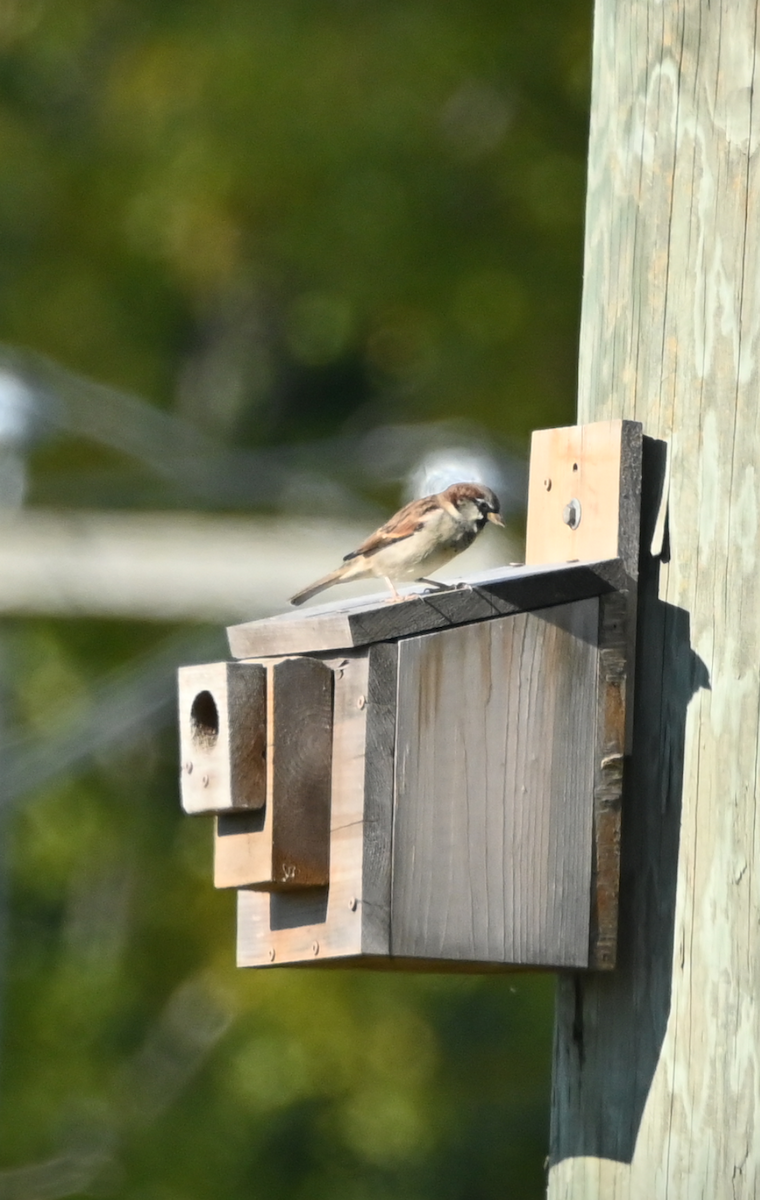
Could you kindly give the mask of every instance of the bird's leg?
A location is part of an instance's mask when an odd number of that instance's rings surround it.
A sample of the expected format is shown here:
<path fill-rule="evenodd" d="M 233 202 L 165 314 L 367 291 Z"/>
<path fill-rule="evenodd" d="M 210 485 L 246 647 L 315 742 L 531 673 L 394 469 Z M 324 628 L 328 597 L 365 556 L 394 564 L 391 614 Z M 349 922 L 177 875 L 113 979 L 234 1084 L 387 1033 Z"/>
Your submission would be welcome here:
<path fill-rule="evenodd" d="M 386 601 L 389 603 L 401 602 L 404 598 L 398 592 L 393 582 L 390 577 L 384 576 L 385 581 L 392 592 L 392 596 Z"/>

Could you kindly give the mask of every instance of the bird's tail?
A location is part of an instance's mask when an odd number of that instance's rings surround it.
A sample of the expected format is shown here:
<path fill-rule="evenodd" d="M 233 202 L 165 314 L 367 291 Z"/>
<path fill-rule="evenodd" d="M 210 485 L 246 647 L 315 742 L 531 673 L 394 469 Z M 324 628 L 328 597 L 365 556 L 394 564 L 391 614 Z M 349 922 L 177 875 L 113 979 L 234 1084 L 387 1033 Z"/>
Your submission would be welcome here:
<path fill-rule="evenodd" d="M 346 568 L 343 566 L 323 577 L 314 583 L 303 589 L 290 598 L 289 603 L 295 606 L 301 605 L 315 595 L 328 588 L 334 584 L 343 580 L 346 574 Z"/>

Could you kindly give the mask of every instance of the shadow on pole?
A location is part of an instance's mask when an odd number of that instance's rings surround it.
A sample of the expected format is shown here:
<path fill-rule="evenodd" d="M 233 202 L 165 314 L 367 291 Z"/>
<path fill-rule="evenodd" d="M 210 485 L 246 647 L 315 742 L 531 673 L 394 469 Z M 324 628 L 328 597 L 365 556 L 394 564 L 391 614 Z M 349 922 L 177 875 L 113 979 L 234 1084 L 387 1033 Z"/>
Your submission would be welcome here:
<path fill-rule="evenodd" d="M 644 439 L 642 520 L 633 747 L 624 782 L 620 901 L 617 968 L 610 975 L 566 974 L 559 978 L 555 1036 L 551 1164 L 570 1157 L 586 1156 L 631 1162 L 643 1112 L 658 1062 L 670 1012 L 686 719 L 689 702 L 699 689 L 711 686 L 707 669 L 690 644 L 689 612 L 659 600 L 659 563 L 668 559 L 667 533 L 661 558 L 651 557 L 650 545 L 665 477 L 666 443 Z"/>

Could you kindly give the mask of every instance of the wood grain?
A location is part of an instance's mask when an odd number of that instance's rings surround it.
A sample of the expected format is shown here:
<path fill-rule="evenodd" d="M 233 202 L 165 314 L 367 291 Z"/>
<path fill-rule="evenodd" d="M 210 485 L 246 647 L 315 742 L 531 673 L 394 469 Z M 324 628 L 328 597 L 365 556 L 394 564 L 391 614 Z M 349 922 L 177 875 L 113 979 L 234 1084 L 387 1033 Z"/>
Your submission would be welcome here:
<path fill-rule="evenodd" d="M 760 181 L 757 5 L 746 0 L 712 4 L 691 0 L 676 5 L 598 0 L 595 17 L 593 94 L 580 368 L 579 419 L 638 419 L 651 438 L 670 441 L 669 535 L 662 561 L 642 560 L 632 774 L 626 786 L 618 969 L 609 977 L 564 979 L 560 987 L 553 1086 L 551 1200 L 753 1199 L 760 1194 L 760 938 L 758 729 L 760 725 L 760 655 L 758 482 L 760 478 Z"/>
<path fill-rule="evenodd" d="M 334 695 L 330 823 L 330 876 L 328 888 L 314 887 L 292 892 L 269 893 L 241 887 L 238 893 L 238 966 L 278 966 L 290 963 L 319 963 L 362 955 L 363 810 L 365 775 L 365 745 L 368 711 L 369 657 L 365 650 L 323 660 L 334 675 Z M 237 853 L 243 856 L 246 839 L 241 835 L 241 846 Z M 217 852 L 222 838 L 217 837 Z"/>
<path fill-rule="evenodd" d="M 638 572 L 638 558 L 642 427 L 638 422 L 615 420 L 537 431 L 532 435 L 526 544 L 526 560 L 529 564 L 619 557 L 624 559 L 628 573 L 634 580 Z M 562 513 L 572 500 L 580 504 L 580 521 L 575 529 L 567 523 Z"/>
<path fill-rule="evenodd" d="M 599 639 L 596 740 L 594 755 L 594 797 L 591 890 L 591 916 L 589 946 L 589 967 L 610 970 L 616 964 L 621 853 L 622 804 L 627 723 L 626 718 L 629 671 L 633 668 L 628 659 L 630 606 L 629 596 L 623 591 L 599 598 Z"/>
<path fill-rule="evenodd" d="M 590 600 L 404 641 L 400 646 L 391 948 L 394 956 L 586 967 L 588 960 L 597 673 L 598 600 Z"/>
<path fill-rule="evenodd" d="M 329 880 L 333 673 L 327 665 L 315 659 L 297 658 L 262 664 L 232 664 L 263 672 L 267 679 L 266 806 L 258 813 L 219 813 L 215 842 L 215 886 L 222 887 L 254 886 L 268 890 L 325 886 Z M 235 733 L 242 743 L 251 735 L 245 723 Z"/>
<path fill-rule="evenodd" d="M 392 848 L 397 707 L 398 643 L 381 643 L 370 647 L 364 787 L 364 842 L 362 872 L 362 954 L 388 955 L 390 950 Z"/>
<path fill-rule="evenodd" d="M 625 571 L 618 559 L 572 563 L 543 564 L 502 569 L 469 576 L 464 585 L 444 592 L 414 593 L 403 603 L 389 604 L 386 595 L 351 601 L 339 601 L 227 628 L 232 655 L 237 658 L 253 658 L 301 653 L 319 654 L 418 634 L 603 594 L 626 585 Z"/>
<path fill-rule="evenodd" d="M 178 677 L 182 806 L 189 814 L 260 809 L 266 801 L 266 670 L 262 665 L 235 663 L 213 663 L 181 668 Z"/>
<path fill-rule="evenodd" d="M 271 667 L 273 742 L 272 787 L 272 887 L 282 889 L 324 886 L 329 882 L 333 693 L 333 671 L 319 660 L 304 657 L 285 660 Z"/>

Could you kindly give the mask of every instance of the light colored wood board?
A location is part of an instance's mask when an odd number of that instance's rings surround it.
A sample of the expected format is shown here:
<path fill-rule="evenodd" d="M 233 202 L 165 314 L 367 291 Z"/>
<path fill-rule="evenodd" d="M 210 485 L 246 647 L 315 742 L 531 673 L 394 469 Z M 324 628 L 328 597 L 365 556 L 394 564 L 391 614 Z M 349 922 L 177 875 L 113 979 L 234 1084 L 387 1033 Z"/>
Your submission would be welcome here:
<path fill-rule="evenodd" d="M 625 579 L 626 610 L 623 616 L 627 640 L 624 652 L 627 663 L 634 663 L 636 620 L 636 585 L 639 563 L 643 429 L 639 421 L 613 420 L 534 432 L 532 439 L 526 548 L 526 562 L 533 563 L 606 555 L 613 550 L 622 563 Z M 632 693 L 633 673 L 629 674 L 625 751 L 629 754 L 632 740 Z M 574 500 L 580 505 L 581 521 L 575 530 L 564 521 L 564 508 Z"/>
<path fill-rule="evenodd" d="M 469 576 L 467 586 L 444 592 L 411 592 L 403 603 L 388 604 L 386 595 L 355 601 L 339 601 L 231 627 L 227 631 L 232 655 L 237 658 L 252 658 L 301 653 L 320 653 L 421 634 L 426 632 L 586 598 L 626 586 L 626 577 L 619 560 L 594 560 L 586 562 L 562 562 L 513 567 Z"/>
<path fill-rule="evenodd" d="M 253 882 L 271 879 L 272 869 L 271 810 L 266 807 L 255 812 L 221 814 L 217 815 L 214 842 L 214 886 L 221 889 L 248 886 Z"/>
<path fill-rule="evenodd" d="M 335 674 L 333 737 L 330 860 L 330 880 L 325 907 L 325 890 L 317 888 L 300 892 L 272 894 L 241 888 L 238 897 L 238 963 L 241 967 L 304 962 L 361 954 L 362 934 L 363 807 L 368 679 L 368 652 L 360 651 L 324 660 Z"/>
<path fill-rule="evenodd" d="M 757 3 L 663 4 L 597 2 L 580 376 L 579 420 L 638 418 L 649 436 L 670 443 L 669 552 L 641 576 L 633 755 L 625 788 L 618 968 L 608 977 L 563 981 L 558 1008 L 549 1200 L 613 1200 L 721 1198 L 752 1200 L 760 1194 L 760 1061 L 760 939 L 758 730 L 760 726 L 760 523 L 758 519 L 760 392 L 760 185 Z"/>
<path fill-rule="evenodd" d="M 398 643 L 381 643 L 370 647 L 364 794 L 364 847 L 362 881 L 362 949 L 365 954 L 386 955 L 390 954 L 390 930 L 393 804 L 394 796 Z"/>
<path fill-rule="evenodd" d="M 396 802 L 393 842 L 392 954 L 402 956 L 494 961 L 550 966 L 585 966 L 588 962 L 594 750 L 596 728 L 598 600 L 589 600 L 406 641 L 399 648 Z"/>
<path fill-rule="evenodd" d="M 530 564 L 611 558 L 624 558 L 627 571 L 635 578 L 638 566 L 641 451 L 642 429 L 639 423 L 614 420 L 534 432 L 532 437 L 526 546 L 526 562 Z M 580 506 L 580 521 L 575 529 L 563 517 L 566 506 L 575 500 Z"/>
<path fill-rule="evenodd" d="M 203 813 L 262 808 L 266 799 L 266 671 L 263 666 L 240 663 L 213 663 L 181 668 L 178 677 L 182 805 L 187 813 Z"/>
<path fill-rule="evenodd" d="M 303 657 L 284 660 L 271 667 L 273 745 L 271 802 L 272 810 L 272 882 L 274 887 L 293 889 L 325 885 L 329 882 L 333 685 L 333 673 L 329 666 L 315 659 Z"/>

